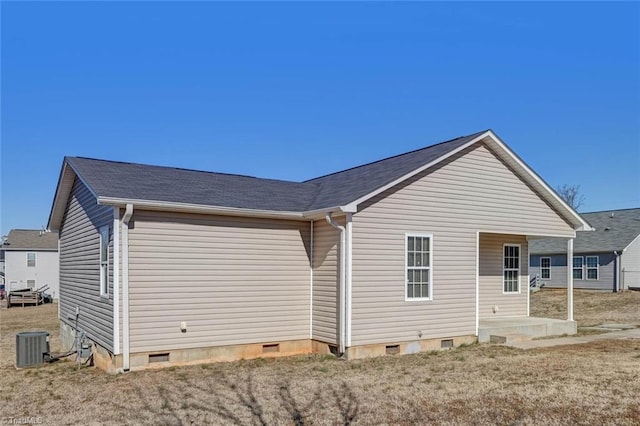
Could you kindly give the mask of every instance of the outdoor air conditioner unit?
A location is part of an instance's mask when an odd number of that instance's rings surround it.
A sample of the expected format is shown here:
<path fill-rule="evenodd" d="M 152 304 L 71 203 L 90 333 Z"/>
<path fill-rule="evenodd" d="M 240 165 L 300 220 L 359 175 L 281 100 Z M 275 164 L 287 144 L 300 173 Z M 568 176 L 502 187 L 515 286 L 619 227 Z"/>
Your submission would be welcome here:
<path fill-rule="evenodd" d="M 35 332 L 24 332 L 16 334 L 16 367 L 19 368 L 36 366 L 44 363 L 45 355 L 50 352 L 49 341 L 49 333 L 44 331 L 39 331 Z"/>

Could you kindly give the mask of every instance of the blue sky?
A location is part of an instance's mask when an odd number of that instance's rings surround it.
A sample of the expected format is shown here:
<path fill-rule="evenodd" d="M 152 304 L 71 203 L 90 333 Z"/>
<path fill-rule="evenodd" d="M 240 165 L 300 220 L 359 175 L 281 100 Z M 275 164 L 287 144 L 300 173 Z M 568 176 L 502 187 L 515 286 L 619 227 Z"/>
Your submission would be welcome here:
<path fill-rule="evenodd" d="M 640 207 L 640 3 L 332 3 L 94 2 L 1 2 L 1 234 L 12 228 L 39 228 L 47 222 L 63 157 L 70 155 L 216 171 L 290 180 L 303 180 L 489 128 L 493 130 L 551 185 L 579 184 L 586 200 L 580 211 Z"/>

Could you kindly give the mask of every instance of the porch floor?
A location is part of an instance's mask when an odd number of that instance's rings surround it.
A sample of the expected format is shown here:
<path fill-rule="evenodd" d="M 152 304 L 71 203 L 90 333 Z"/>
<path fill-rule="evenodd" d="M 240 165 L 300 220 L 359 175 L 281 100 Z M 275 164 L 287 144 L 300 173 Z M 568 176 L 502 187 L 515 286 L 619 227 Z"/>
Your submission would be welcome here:
<path fill-rule="evenodd" d="M 481 343 L 487 343 L 491 341 L 491 336 L 495 336 L 494 341 L 505 343 L 500 340 L 508 340 L 515 337 L 525 340 L 530 340 L 535 338 L 551 336 L 572 335 L 577 334 L 577 323 L 573 321 L 545 318 L 529 317 L 503 317 L 497 318 L 479 319 L 478 341 Z"/>

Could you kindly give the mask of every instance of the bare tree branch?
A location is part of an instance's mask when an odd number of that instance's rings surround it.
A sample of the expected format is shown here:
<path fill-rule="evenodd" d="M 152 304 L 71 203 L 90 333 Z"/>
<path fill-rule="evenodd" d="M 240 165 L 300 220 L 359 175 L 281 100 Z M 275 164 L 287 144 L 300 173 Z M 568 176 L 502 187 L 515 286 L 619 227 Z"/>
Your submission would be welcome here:
<path fill-rule="evenodd" d="M 565 184 L 557 187 L 556 191 L 561 198 L 571 207 L 576 210 L 583 204 L 585 199 L 584 195 L 580 194 L 580 185 L 569 185 Z"/>

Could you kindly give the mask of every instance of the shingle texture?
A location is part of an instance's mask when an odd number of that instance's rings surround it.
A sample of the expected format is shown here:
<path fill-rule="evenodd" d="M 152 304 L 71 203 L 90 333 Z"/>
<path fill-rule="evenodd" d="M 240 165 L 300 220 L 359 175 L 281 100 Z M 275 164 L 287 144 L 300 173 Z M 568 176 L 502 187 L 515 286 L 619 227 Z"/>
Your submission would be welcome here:
<path fill-rule="evenodd" d="M 634 209 L 612 210 L 580 214 L 596 231 L 590 231 L 578 232 L 574 242 L 574 253 L 588 253 L 620 251 L 627 247 L 640 233 L 640 208 Z M 560 239 L 543 239 L 530 242 L 530 254 L 553 254 L 566 253 L 566 240 Z"/>
<path fill-rule="evenodd" d="M 344 205 L 356 200 L 449 153 L 483 133 L 479 133 L 459 138 L 400 155 L 303 182 L 294 182 L 174 168 L 73 157 L 65 159 L 97 196 L 125 199 L 259 210 L 290 212 L 301 212 Z"/>
<path fill-rule="evenodd" d="M 39 230 L 27 230 L 15 229 L 10 231 L 5 243 L 1 247 L 2 250 L 31 250 L 35 251 L 42 250 L 58 250 L 58 233 L 54 232 L 43 232 Z"/>

